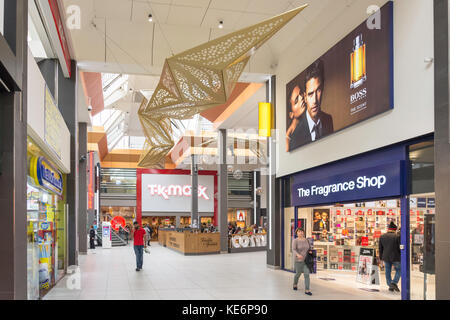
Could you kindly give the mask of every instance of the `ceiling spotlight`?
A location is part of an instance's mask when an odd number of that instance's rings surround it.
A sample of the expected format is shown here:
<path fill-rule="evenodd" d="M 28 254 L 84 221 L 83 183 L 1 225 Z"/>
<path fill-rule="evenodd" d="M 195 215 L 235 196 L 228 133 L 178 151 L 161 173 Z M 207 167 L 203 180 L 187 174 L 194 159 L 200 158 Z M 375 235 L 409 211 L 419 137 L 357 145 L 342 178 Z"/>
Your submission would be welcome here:
<path fill-rule="evenodd" d="M 149 14 L 148 19 L 149 22 L 152 22 L 153 21 L 152 14 Z"/>
<path fill-rule="evenodd" d="M 223 21 L 219 21 L 219 23 L 218 28 L 222 29 L 223 27 Z"/>

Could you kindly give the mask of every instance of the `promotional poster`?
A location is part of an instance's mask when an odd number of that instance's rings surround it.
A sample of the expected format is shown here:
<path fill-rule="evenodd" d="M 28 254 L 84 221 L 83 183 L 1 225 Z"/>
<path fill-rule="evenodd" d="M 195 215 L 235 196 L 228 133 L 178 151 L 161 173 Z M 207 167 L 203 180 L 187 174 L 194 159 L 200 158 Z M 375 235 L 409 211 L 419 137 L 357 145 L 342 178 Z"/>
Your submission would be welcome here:
<path fill-rule="evenodd" d="M 369 28 L 365 21 L 286 85 L 286 125 L 287 153 L 302 146 L 318 140 L 333 133 L 393 108 L 393 60 L 392 56 L 393 48 L 393 4 L 390 2 L 380 9 L 380 18 L 381 24 L 379 29 Z"/>
<path fill-rule="evenodd" d="M 323 232 L 324 230 L 328 232 L 330 231 L 330 209 L 314 209 L 313 214 L 313 232 Z"/>
<path fill-rule="evenodd" d="M 360 251 L 358 265 L 357 276 L 356 281 L 367 285 L 379 285 L 380 283 L 378 266 L 374 265 L 375 255 L 374 249 L 368 248 L 360 248 Z"/>

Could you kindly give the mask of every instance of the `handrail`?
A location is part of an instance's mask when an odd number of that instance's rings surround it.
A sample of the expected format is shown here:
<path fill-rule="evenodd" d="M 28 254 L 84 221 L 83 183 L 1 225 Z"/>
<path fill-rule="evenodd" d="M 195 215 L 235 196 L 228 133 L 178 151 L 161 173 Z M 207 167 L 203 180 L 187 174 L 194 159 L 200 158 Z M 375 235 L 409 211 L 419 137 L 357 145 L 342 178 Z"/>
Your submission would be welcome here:
<path fill-rule="evenodd" d="M 116 235 L 116 237 L 120 239 L 121 243 L 122 241 L 126 246 L 127 244 L 127 242 L 123 239 L 122 238 L 120 235 L 118 235 L 116 231 L 111 228 L 111 232 L 115 235 Z"/>
<path fill-rule="evenodd" d="M 120 225 L 119 224 L 119 229 L 121 229 L 129 234 L 131 232 L 129 231 L 128 231 Z"/>

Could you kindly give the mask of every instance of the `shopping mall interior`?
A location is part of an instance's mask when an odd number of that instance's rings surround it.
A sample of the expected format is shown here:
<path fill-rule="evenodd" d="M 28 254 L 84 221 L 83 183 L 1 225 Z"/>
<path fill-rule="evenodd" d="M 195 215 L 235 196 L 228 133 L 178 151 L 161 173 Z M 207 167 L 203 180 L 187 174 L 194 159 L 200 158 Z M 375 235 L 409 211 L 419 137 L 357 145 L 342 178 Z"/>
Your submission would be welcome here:
<path fill-rule="evenodd" d="M 224 0 L 0 0 L 0 206 L 5 210 L 0 217 L 0 251 L 7 259 L 0 260 L 0 300 L 450 300 L 450 217 L 445 210 L 450 206 L 449 5 L 447 0 Z"/>

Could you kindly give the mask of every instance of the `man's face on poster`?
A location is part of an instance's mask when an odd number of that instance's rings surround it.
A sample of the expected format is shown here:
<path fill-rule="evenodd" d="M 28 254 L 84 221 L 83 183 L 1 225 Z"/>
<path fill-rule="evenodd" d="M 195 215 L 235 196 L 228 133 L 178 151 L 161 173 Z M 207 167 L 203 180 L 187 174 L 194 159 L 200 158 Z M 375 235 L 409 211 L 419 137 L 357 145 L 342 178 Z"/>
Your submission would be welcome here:
<path fill-rule="evenodd" d="M 325 212 L 323 212 L 322 215 L 322 220 L 327 221 L 328 217 L 328 214 Z"/>
<path fill-rule="evenodd" d="M 322 82 L 320 78 L 310 78 L 306 83 L 305 101 L 307 106 L 307 110 L 311 118 L 316 121 L 320 112 L 321 108 L 322 94 L 323 90 L 323 86 Z"/>

